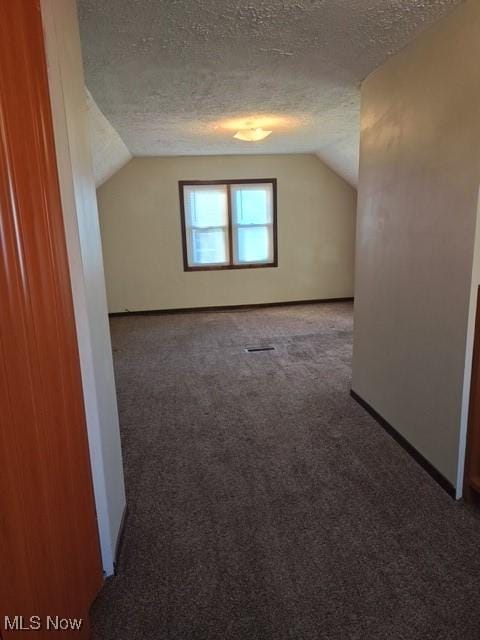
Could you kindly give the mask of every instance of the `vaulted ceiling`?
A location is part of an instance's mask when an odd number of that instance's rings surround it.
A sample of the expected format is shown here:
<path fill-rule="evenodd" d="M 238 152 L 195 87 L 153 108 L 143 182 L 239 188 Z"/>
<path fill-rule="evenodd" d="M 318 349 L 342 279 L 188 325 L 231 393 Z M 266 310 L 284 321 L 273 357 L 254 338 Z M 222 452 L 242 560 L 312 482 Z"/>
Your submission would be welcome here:
<path fill-rule="evenodd" d="M 262 153 L 315 153 L 353 184 L 357 181 L 359 125 L 359 83 L 388 57 L 404 46 L 429 25 L 452 9 L 460 0 L 78 0 L 81 33 L 87 85 L 97 104 L 133 155 L 196 155 Z M 233 139 L 233 133 L 248 122 L 273 130 L 273 134 L 262 142 L 250 143 Z"/>
<path fill-rule="evenodd" d="M 93 171 L 96 187 L 100 186 L 113 175 L 133 157 L 117 132 L 100 110 L 88 90 L 86 88 L 87 124 L 91 146 L 92 156 Z"/>

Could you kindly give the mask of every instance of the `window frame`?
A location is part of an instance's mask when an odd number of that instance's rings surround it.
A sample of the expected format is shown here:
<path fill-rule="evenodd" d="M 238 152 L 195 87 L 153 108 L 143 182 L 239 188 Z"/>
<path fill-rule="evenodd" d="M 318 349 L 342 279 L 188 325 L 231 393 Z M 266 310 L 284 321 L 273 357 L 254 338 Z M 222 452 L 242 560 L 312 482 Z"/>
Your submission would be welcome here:
<path fill-rule="evenodd" d="M 179 188 L 180 209 L 182 240 L 183 260 L 184 272 L 199 271 L 230 270 L 264 268 L 278 268 L 277 218 L 277 178 L 254 179 L 197 180 L 182 180 L 178 182 Z M 193 186 L 225 186 L 227 190 L 228 243 L 229 264 L 191 266 L 188 261 L 187 234 L 185 214 L 184 187 Z M 234 264 L 233 230 L 231 188 L 232 185 L 244 185 L 247 184 L 272 184 L 272 226 L 273 260 L 267 263 L 258 263 Z"/>

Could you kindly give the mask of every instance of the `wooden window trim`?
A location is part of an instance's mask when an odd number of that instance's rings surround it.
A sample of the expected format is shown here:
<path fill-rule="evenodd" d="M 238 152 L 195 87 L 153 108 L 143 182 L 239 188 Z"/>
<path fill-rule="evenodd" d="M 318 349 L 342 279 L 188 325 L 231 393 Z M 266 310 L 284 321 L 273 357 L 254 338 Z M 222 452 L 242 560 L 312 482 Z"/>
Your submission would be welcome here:
<path fill-rule="evenodd" d="M 273 268 L 278 267 L 277 215 L 277 178 L 268 178 L 264 179 L 256 178 L 254 179 L 203 180 L 183 180 L 178 182 L 179 188 L 180 209 L 182 240 L 183 262 L 184 272 L 203 271 L 233 270 L 244 269 Z M 204 186 L 206 185 L 222 185 L 227 187 L 228 225 L 229 264 L 221 265 L 190 266 L 188 262 L 187 235 L 185 215 L 184 192 L 184 187 L 191 186 Z M 233 263 L 233 231 L 232 218 L 231 185 L 242 185 L 243 184 L 272 184 L 272 209 L 273 261 L 268 263 L 254 263 L 239 265 Z"/>

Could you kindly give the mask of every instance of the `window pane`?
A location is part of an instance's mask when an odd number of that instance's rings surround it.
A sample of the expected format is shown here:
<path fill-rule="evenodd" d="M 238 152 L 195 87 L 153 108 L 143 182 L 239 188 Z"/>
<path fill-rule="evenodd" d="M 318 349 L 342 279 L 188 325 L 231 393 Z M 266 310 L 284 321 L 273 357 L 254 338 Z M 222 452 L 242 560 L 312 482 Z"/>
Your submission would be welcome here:
<path fill-rule="evenodd" d="M 231 182 L 224 184 L 211 184 L 205 183 L 193 184 L 183 183 L 184 227 L 186 246 L 186 264 L 192 267 L 213 266 L 258 265 L 271 264 L 274 260 L 274 215 L 275 181 L 249 182 Z M 230 230 L 232 234 L 232 246 L 230 251 Z"/>
<path fill-rule="evenodd" d="M 186 222 L 187 226 L 204 227 L 218 227 L 227 225 L 227 191 L 225 186 L 221 185 L 219 186 L 188 186 L 184 188 L 184 195 Z"/>
<path fill-rule="evenodd" d="M 272 250 L 271 227 L 266 226 L 260 227 L 237 227 L 237 263 L 262 262 L 272 262 Z"/>
<path fill-rule="evenodd" d="M 228 262 L 227 253 L 227 234 L 225 229 L 212 229 L 206 230 L 192 229 L 191 252 L 191 264 L 196 265 L 221 264 Z"/>
<path fill-rule="evenodd" d="M 234 223 L 243 225 L 252 224 L 267 224 L 272 222 L 272 184 L 259 184 L 257 185 L 250 185 L 232 186 L 232 203 Z"/>

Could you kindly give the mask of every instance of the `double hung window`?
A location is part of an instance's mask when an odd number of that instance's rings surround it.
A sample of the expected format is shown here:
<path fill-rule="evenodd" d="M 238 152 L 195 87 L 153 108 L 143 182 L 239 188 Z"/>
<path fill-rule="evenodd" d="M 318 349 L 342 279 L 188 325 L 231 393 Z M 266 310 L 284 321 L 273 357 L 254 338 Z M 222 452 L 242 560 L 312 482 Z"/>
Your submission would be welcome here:
<path fill-rule="evenodd" d="M 276 179 L 261 180 L 198 181 L 192 182 L 183 181 L 179 183 L 183 241 L 184 263 L 185 270 L 230 269 L 277 266 L 276 219 Z"/>

